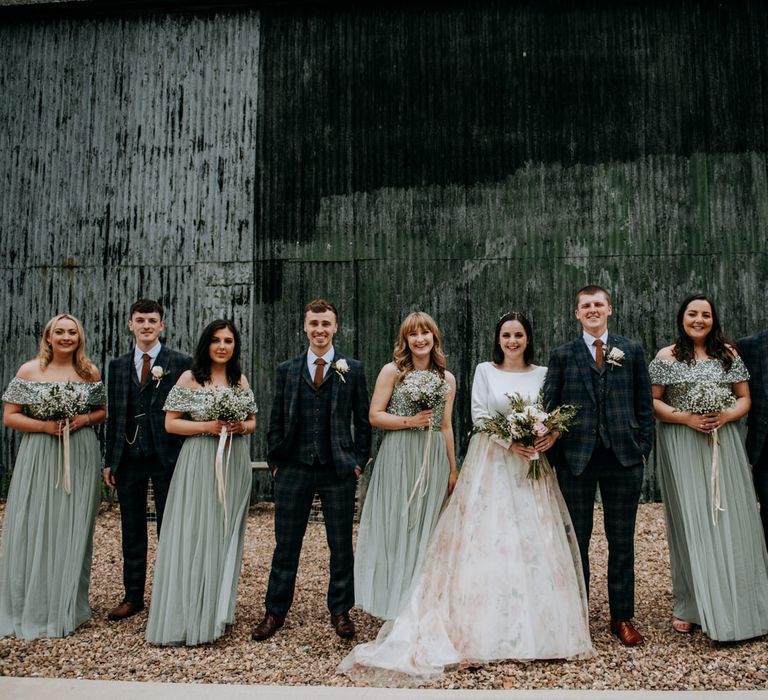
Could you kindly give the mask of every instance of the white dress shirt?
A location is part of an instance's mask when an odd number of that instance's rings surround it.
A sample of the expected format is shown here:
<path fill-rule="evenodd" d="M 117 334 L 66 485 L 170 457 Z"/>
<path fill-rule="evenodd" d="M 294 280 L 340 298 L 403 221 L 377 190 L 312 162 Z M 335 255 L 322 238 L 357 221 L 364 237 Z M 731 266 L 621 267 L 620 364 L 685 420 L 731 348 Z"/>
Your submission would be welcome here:
<path fill-rule="evenodd" d="M 592 356 L 593 360 L 596 360 L 596 349 L 594 343 L 598 338 L 595 338 L 595 337 L 583 330 L 583 338 Z M 608 342 L 608 330 L 606 329 L 605 331 L 599 338 L 603 343 L 603 347 L 604 349 Z"/>
<path fill-rule="evenodd" d="M 335 354 L 335 348 L 333 346 L 322 356 L 317 356 L 310 348 L 307 353 L 307 364 L 310 376 L 310 378 L 314 381 L 315 372 L 316 370 L 315 361 L 320 357 L 325 360 L 326 364 L 323 368 L 323 379 L 325 379 L 333 361 Z"/>

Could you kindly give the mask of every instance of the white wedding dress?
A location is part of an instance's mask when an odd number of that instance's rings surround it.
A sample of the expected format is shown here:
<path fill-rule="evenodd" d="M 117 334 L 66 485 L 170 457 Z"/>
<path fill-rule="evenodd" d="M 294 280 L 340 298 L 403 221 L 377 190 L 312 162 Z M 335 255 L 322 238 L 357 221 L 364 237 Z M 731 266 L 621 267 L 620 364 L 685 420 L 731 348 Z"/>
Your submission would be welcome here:
<path fill-rule="evenodd" d="M 432 681 L 448 666 L 471 665 L 505 659 L 521 660 L 592 657 L 593 653 L 588 620 L 588 606 L 579 554 L 569 515 L 553 474 L 537 482 L 527 479 L 528 462 L 481 433 L 473 437 L 455 490 L 434 531 L 422 567 L 397 618 L 384 624 L 375 641 L 356 646 L 342 661 L 337 670 L 355 679 L 386 686 L 410 686 Z M 472 421 L 510 410 L 506 394 L 519 393 L 533 400 L 537 397 L 547 370 L 539 366 L 526 373 L 503 372 L 490 363 L 482 363 L 476 369 L 472 392 Z"/>

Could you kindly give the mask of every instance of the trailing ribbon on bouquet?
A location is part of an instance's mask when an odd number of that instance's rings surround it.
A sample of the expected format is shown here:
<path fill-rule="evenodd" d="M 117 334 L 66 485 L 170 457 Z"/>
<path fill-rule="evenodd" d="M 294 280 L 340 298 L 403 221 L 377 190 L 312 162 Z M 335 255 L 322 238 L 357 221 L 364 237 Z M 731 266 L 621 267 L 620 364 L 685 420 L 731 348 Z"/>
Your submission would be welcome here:
<path fill-rule="evenodd" d="M 406 505 L 405 514 L 410 512 L 411 503 L 421 487 L 421 492 L 419 495 L 419 501 L 426 495 L 429 481 L 429 470 L 432 434 L 431 424 L 427 429 L 428 436 L 422 463 L 416 480 Z M 416 522 L 409 522 L 408 528 L 411 529 L 415 526 Z"/>
<path fill-rule="evenodd" d="M 228 515 L 226 499 L 226 473 L 228 466 L 232 443 L 231 435 L 229 434 L 226 426 L 223 426 L 219 435 L 219 440 L 216 453 L 215 462 L 215 475 L 218 500 L 222 504 L 224 512 L 224 525 L 225 533 L 228 529 Z M 226 449 L 226 461 L 224 455 Z"/>
<path fill-rule="evenodd" d="M 717 526 L 717 511 L 724 512 L 725 508 L 721 506 L 720 465 L 721 467 L 718 432 L 716 427 L 709 436 L 709 440 L 712 447 L 711 476 L 710 479 L 711 503 L 711 513 L 713 525 Z"/>
<path fill-rule="evenodd" d="M 66 494 L 71 496 L 71 478 L 70 455 L 70 419 L 66 417 L 63 430 L 60 436 L 58 455 L 58 469 L 59 475 L 55 486 L 58 488 L 60 479 L 63 481 L 63 487 Z"/>

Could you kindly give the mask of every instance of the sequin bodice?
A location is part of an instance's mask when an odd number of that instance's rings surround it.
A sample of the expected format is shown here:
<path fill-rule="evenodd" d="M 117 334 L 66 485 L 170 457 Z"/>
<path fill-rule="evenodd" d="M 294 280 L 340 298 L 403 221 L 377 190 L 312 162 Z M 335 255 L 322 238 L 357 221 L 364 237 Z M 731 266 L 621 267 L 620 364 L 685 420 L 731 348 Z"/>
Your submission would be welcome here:
<path fill-rule="evenodd" d="M 405 391 L 402 383 L 398 382 L 394 388 L 388 405 L 386 411 L 392 415 L 401 416 L 412 416 L 417 414 L 424 409 L 412 400 Z M 438 405 L 433 408 L 433 412 L 431 430 L 439 430 L 442 422 L 445 410 L 445 398 Z M 418 428 L 414 430 L 422 430 Z"/>
<path fill-rule="evenodd" d="M 728 386 L 734 383 L 745 381 L 749 379 L 749 374 L 746 367 L 740 357 L 736 357 L 729 371 L 725 372 L 720 361 L 716 359 L 711 359 L 694 361 L 691 365 L 674 360 L 654 359 L 648 367 L 652 384 L 666 386 L 664 401 L 677 410 L 683 410 L 688 395 L 694 387 L 702 383 L 712 383 Z"/>
<path fill-rule="evenodd" d="M 186 387 L 174 386 L 169 393 L 163 408 L 166 411 L 178 411 L 188 415 L 193 421 L 207 421 L 219 418 L 219 401 L 223 395 L 229 395 L 227 398 L 232 400 L 231 405 L 240 407 L 243 418 L 249 414 L 257 412 L 254 396 L 251 389 L 236 389 L 229 387 L 217 387 L 202 389 L 191 389 Z"/>
<path fill-rule="evenodd" d="M 103 382 L 67 381 L 35 381 L 14 377 L 10 383 L 2 397 L 2 401 L 21 405 L 25 414 L 38 420 L 46 420 L 59 417 L 53 413 L 53 407 L 57 402 L 55 398 L 55 394 L 68 393 L 76 407 L 75 413 L 84 413 L 92 407 L 103 406 L 106 402 L 106 394 Z"/>

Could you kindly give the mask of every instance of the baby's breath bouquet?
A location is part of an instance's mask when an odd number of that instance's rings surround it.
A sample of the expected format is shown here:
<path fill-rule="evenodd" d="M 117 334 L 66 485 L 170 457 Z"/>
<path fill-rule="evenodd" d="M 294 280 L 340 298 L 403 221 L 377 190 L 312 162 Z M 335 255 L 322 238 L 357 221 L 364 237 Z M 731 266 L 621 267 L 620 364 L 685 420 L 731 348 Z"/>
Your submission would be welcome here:
<path fill-rule="evenodd" d="M 238 387 L 224 387 L 216 390 L 210 405 L 209 412 L 210 418 L 230 423 L 242 421 L 254 410 L 253 400 L 251 392 Z M 218 499 L 223 506 L 225 531 L 228 527 L 228 515 L 226 501 L 226 475 L 232 443 L 231 436 L 226 425 L 221 428 L 214 464 L 214 473 L 216 482 Z M 229 449 L 225 460 L 225 450 L 229 443 Z"/>
<path fill-rule="evenodd" d="M 250 393 L 239 387 L 233 388 L 222 388 L 215 393 L 210 409 L 210 413 L 213 418 L 226 422 L 238 422 L 244 420 L 253 410 L 253 402 Z"/>
<path fill-rule="evenodd" d="M 430 370 L 416 370 L 411 372 L 403 379 L 402 386 L 405 395 L 422 410 L 433 409 L 445 400 L 449 392 L 449 384 L 435 372 Z"/>
<path fill-rule="evenodd" d="M 682 402 L 678 407 L 677 411 L 688 411 L 695 414 L 702 415 L 710 413 L 719 413 L 733 406 L 736 402 L 736 398 L 728 386 L 715 382 L 700 382 L 687 391 Z"/>
<path fill-rule="evenodd" d="M 736 399 L 729 386 L 714 382 L 700 382 L 689 388 L 676 411 L 687 411 L 699 415 L 703 415 L 711 413 L 720 413 L 735 405 Z M 718 434 L 718 429 L 714 428 L 708 435 L 708 440 L 712 450 L 710 485 L 711 499 L 711 515 L 713 524 L 717 525 L 717 513 L 726 510 L 721 506 L 720 469 L 720 458 Z"/>
<path fill-rule="evenodd" d="M 64 384 L 52 384 L 48 391 L 42 394 L 40 400 L 35 406 L 37 414 L 44 420 L 66 420 L 85 412 L 87 407 L 84 394 L 80 393 L 70 381 Z"/>
<path fill-rule="evenodd" d="M 497 413 L 493 418 L 487 418 L 476 431 L 498 437 L 505 441 L 515 442 L 531 448 L 538 438 L 555 431 L 562 433 L 567 432 L 573 424 L 578 408 L 577 406 L 565 404 L 550 411 L 545 410 L 541 394 L 536 402 L 532 402 L 517 393 L 507 396 L 510 402 L 511 411 L 507 414 Z M 536 480 L 548 475 L 550 469 L 537 452 L 529 461 L 528 479 Z"/>
<path fill-rule="evenodd" d="M 434 409 L 445 400 L 450 390 L 448 383 L 434 371 L 428 370 L 414 370 L 406 375 L 402 382 L 402 388 L 405 395 L 418 407 L 422 410 Z M 428 429 L 424 455 L 419 472 L 406 505 L 406 513 L 417 493 L 421 490 L 421 498 L 425 497 L 428 481 L 429 457 L 431 448 L 432 436 L 432 430 Z M 409 528 L 416 524 L 409 521 Z"/>

